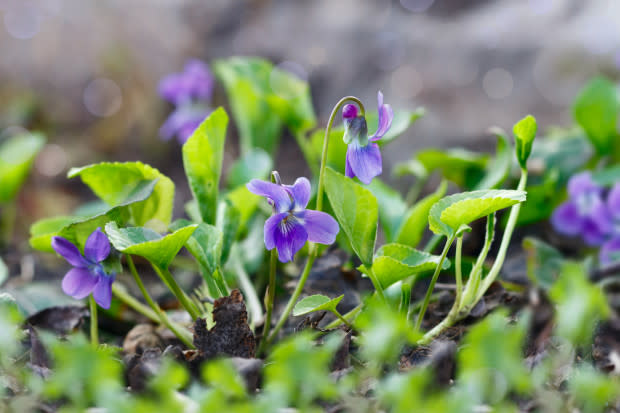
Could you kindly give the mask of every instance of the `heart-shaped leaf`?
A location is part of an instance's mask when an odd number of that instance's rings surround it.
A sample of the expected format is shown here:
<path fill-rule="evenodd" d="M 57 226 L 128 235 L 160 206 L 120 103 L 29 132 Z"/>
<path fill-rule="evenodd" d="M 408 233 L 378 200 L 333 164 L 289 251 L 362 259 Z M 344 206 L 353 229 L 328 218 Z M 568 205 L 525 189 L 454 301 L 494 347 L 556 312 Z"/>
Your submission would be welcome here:
<path fill-rule="evenodd" d="M 466 192 L 453 195 L 444 198 L 437 202 L 431 209 L 429 215 L 429 220 L 430 228 L 435 234 L 445 235 L 449 237 L 455 234 L 460 227 L 492 213 L 526 200 L 526 192 L 514 190 L 477 190 L 479 191 Z"/>
<path fill-rule="evenodd" d="M 526 168 L 526 164 L 531 152 L 533 143 L 537 132 L 537 124 L 536 120 L 532 115 L 528 115 L 513 126 L 513 133 L 515 137 L 516 153 L 517 158 L 522 168 Z"/>
<path fill-rule="evenodd" d="M 45 139 L 42 134 L 32 133 L 23 133 L 15 136 L 4 141 L 0 146 L 0 203 L 7 202 L 14 198 L 29 173 L 33 160 L 45 144 Z"/>
<path fill-rule="evenodd" d="M 129 209 L 132 224 L 138 226 L 145 226 L 160 231 L 165 231 L 171 221 L 175 187 L 173 182 L 167 177 L 151 166 L 139 162 L 111 163 L 105 162 L 71 169 L 68 174 L 68 178 L 78 177 L 101 199 L 111 206 L 117 205 L 124 201 L 142 185 L 144 181 L 158 180 L 150 197 L 142 203 L 132 204 Z"/>
<path fill-rule="evenodd" d="M 332 299 L 324 295 L 317 294 L 310 296 L 304 298 L 298 302 L 293 309 L 292 316 L 299 316 L 318 311 L 324 311 L 337 312 L 336 307 L 343 298 L 344 294 Z"/>
<path fill-rule="evenodd" d="M 482 154 L 458 148 L 449 150 L 428 149 L 418 152 L 415 159 L 425 168 L 427 175 L 438 169 L 442 176 L 455 183 L 462 188 L 472 188 L 482 177 L 489 158 L 488 154 Z"/>
<path fill-rule="evenodd" d="M 119 251 L 128 254 L 137 255 L 145 258 L 160 269 L 167 269 L 169 265 L 199 225 L 196 224 L 183 227 L 172 233 L 162 236 L 155 232 L 147 228 L 139 227 L 119 228 L 115 222 L 111 222 L 105 225 L 105 231 L 112 245 Z"/>
<path fill-rule="evenodd" d="M 383 289 L 410 276 L 424 271 L 433 270 L 437 267 L 441 257 L 417 250 L 402 244 L 391 243 L 383 246 L 379 249 L 375 255 L 372 267 L 373 273 Z M 448 268 L 450 264 L 448 260 L 444 260 L 442 267 L 444 269 Z"/>
<path fill-rule="evenodd" d="M 435 192 L 420 200 L 408 210 L 396 234 L 395 239 L 396 243 L 407 245 L 411 247 L 416 247 L 420 241 L 427 225 L 429 212 L 432 206 L 444 196 L 447 188 L 447 182 L 443 181 Z"/>
<path fill-rule="evenodd" d="M 197 202 L 202 219 L 206 223 L 214 225 L 216 216 L 218 188 L 221 172 L 224 146 L 228 121 L 228 117 L 223 108 L 218 108 L 206 118 L 183 145 L 183 163 L 188 182 L 194 198 Z"/>
<path fill-rule="evenodd" d="M 378 204 L 376 199 L 370 191 L 348 178 L 328 167 L 325 171 L 325 190 L 341 228 L 347 236 L 353 249 L 363 263 L 370 266 L 372 259 L 376 237 L 378 214 Z"/>

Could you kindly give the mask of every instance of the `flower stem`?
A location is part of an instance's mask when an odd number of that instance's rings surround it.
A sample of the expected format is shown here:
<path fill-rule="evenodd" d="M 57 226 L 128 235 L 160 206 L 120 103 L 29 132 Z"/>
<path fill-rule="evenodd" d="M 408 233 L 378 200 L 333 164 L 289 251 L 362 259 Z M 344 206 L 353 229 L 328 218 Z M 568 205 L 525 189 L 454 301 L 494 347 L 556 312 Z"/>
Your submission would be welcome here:
<path fill-rule="evenodd" d="M 97 305 L 92 295 L 89 296 L 90 316 L 90 334 L 91 342 L 94 347 L 98 347 L 99 343 L 98 332 L 98 320 Z"/>
<path fill-rule="evenodd" d="M 183 342 L 188 348 L 193 349 L 195 348 L 192 342 L 189 332 L 183 331 L 178 328 L 169 320 L 167 316 L 153 300 L 147 291 L 137 272 L 136 268 L 130 255 L 126 254 L 127 262 L 135 281 L 147 302 L 153 310 L 158 316 L 160 322 L 173 332 L 177 338 Z"/>
<path fill-rule="evenodd" d="M 362 116 L 365 116 L 365 109 L 362 102 L 356 97 L 352 96 L 346 96 L 339 100 L 332 110 L 326 127 L 323 145 L 319 175 L 319 181 L 316 198 L 316 211 L 322 211 L 323 205 L 324 180 L 325 170 L 327 163 L 328 150 L 330 133 L 337 114 L 346 102 L 351 101 L 358 105 Z M 274 329 L 266 339 L 268 343 L 274 338 L 285 323 L 291 312 L 302 291 L 318 252 L 318 248 L 316 244 L 310 242 L 309 249 L 309 254 L 304 269 L 294 292 Z"/>
<path fill-rule="evenodd" d="M 168 269 L 164 268 L 160 268 L 153 264 L 151 264 L 153 268 L 158 275 L 165 283 L 170 289 L 175 296 L 179 301 L 186 311 L 189 313 L 193 320 L 196 320 L 200 315 L 196 308 L 186 295 L 181 289 Z"/>
<path fill-rule="evenodd" d="M 158 315 L 152 310 L 133 297 L 125 291 L 126 290 L 117 283 L 119 282 L 112 283 L 112 291 L 115 296 L 124 303 L 135 311 L 151 320 L 156 323 L 160 322 Z"/>
<path fill-rule="evenodd" d="M 277 251 L 275 248 L 271 250 L 269 278 L 269 283 L 267 289 L 265 301 L 266 310 L 266 314 L 264 322 L 262 337 L 257 353 L 260 355 L 264 350 L 267 343 L 271 326 L 271 321 L 275 298 L 276 271 L 277 263 Z"/>
<path fill-rule="evenodd" d="M 415 325 L 415 330 L 419 331 L 420 327 L 426 311 L 436 282 L 444 261 L 449 250 L 454 240 L 454 235 L 453 235 L 447 239 L 440 259 L 435 270 L 428 288 L 421 308 Z"/>
<path fill-rule="evenodd" d="M 456 289 L 455 300 L 457 307 L 461 304 L 460 303 L 463 287 L 461 262 L 462 256 L 462 251 L 463 235 L 460 235 L 457 239 L 456 249 L 455 266 Z"/>

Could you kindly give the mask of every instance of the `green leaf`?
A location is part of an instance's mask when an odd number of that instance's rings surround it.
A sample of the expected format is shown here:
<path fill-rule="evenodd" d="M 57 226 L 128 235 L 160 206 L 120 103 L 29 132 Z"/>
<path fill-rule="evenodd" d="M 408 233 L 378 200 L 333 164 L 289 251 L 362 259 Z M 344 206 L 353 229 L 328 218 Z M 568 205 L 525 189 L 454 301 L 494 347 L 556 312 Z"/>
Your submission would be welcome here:
<path fill-rule="evenodd" d="M 6 202 L 11 201 L 16 195 L 27 177 L 36 156 L 43 147 L 45 143 L 45 139 L 42 134 L 34 133 L 23 133 L 5 140 L 0 146 L 0 204 Z"/>
<path fill-rule="evenodd" d="M 222 202 L 221 201 L 218 208 L 217 221 L 216 226 L 222 234 L 223 239 L 221 257 L 221 263 L 226 263 L 233 243 L 236 239 L 240 224 L 241 214 L 235 207 L 230 200 L 226 199 Z"/>
<path fill-rule="evenodd" d="M 375 178 L 367 187 L 377 199 L 379 210 L 379 220 L 385 233 L 385 236 L 388 241 L 392 241 L 405 213 L 407 206 L 399 192 L 389 187 L 379 179 Z"/>
<path fill-rule="evenodd" d="M 547 291 L 552 287 L 558 277 L 565 262 L 564 258 L 560 252 L 550 245 L 538 239 L 531 237 L 527 237 L 522 242 L 523 248 L 527 255 L 527 275 L 533 284 L 539 286 Z"/>
<path fill-rule="evenodd" d="M 388 131 L 377 143 L 382 146 L 391 142 L 400 136 L 421 117 L 425 114 L 425 108 L 418 108 L 414 111 L 404 110 L 394 110 L 394 117 L 390 128 Z M 378 122 L 378 112 L 376 111 L 366 112 L 366 116 L 369 134 L 373 133 L 377 130 Z"/>
<path fill-rule="evenodd" d="M 513 133 L 515 137 L 516 155 L 519 162 L 522 168 L 526 168 L 527 160 L 529 158 L 537 131 L 537 123 L 535 117 L 528 115 L 513 126 Z"/>
<path fill-rule="evenodd" d="M 485 176 L 473 189 L 486 189 L 499 188 L 507 178 L 510 172 L 512 161 L 511 146 L 504 131 L 498 128 L 493 128 L 492 131 L 497 137 L 497 145 L 495 157 L 487 164 Z"/>
<path fill-rule="evenodd" d="M 592 173 L 592 177 L 593 181 L 602 186 L 612 186 L 620 181 L 620 164 L 618 164 Z"/>
<path fill-rule="evenodd" d="M 30 244 L 35 249 L 47 252 L 55 252 L 51 246 L 51 238 L 54 236 L 60 236 L 65 238 L 76 245 L 82 250 L 89 235 L 99 227 L 103 228 L 108 222 L 113 221 L 121 225 L 127 223 L 130 217 L 130 209 L 137 204 L 142 203 L 150 199 L 158 182 L 158 179 L 147 181 L 141 181 L 136 186 L 133 193 L 130 193 L 128 197 L 118 205 L 91 217 L 70 216 L 66 217 L 59 217 L 44 219 L 32 225 L 30 231 L 31 235 Z"/>
<path fill-rule="evenodd" d="M 233 163 L 230 169 L 227 180 L 229 188 L 236 188 L 247 183 L 252 179 L 266 179 L 273 168 L 273 163 L 270 156 L 263 150 L 259 148 L 254 148 Z"/>
<path fill-rule="evenodd" d="M 443 180 L 439 187 L 435 192 L 420 200 L 408 210 L 396 234 L 395 238 L 395 242 L 413 247 L 416 247 L 420 241 L 427 225 L 429 212 L 432 206 L 444 196 L 447 189 L 447 182 Z"/>
<path fill-rule="evenodd" d="M 578 95 L 575 101 L 573 110 L 575 119 L 579 125 L 583 128 L 590 140 L 600 155 L 606 155 L 610 153 L 613 147 L 614 143 L 618 138 L 618 117 L 620 114 L 620 100 L 614 83 L 604 78 L 599 77 L 592 80 L 585 85 Z"/>
<path fill-rule="evenodd" d="M 461 225 L 466 225 L 478 219 L 505 208 L 526 200 L 526 193 L 523 191 L 509 190 L 477 190 L 479 191 L 466 192 L 453 195 L 444 198 L 437 202 L 431 209 L 429 215 L 429 219 L 430 229 L 435 233 L 449 237 L 456 233 Z"/>
<path fill-rule="evenodd" d="M 229 201 L 232 206 L 239 212 L 238 229 L 237 234 L 245 230 L 249 221 L 253 215 L 257 207 L 261 197 L 250 192 L 244 184 L 231 191 L 226 194 L 225 199 Z"/>
<path fill-rule="evenodd" d="M 216 61 L 213 66 L 215 74 L 223 84 L 229 99 L 233 118 L 239 131 L 241 151 L 243 155 L 254 148 L 260 148 L 272 155 L 278 144 L 282 122 L 279 116 L 267 102 L 266 97 L 271 93 L 270 84 L 270 79 L 273 68 L 271 62 L 258 58 L 234 57 L 228 59 Z"/>
<path fill-rule="evenodd" d="M 370 266 L 372 259 L 376 237 L 378 217 L 378 204 L 376 199 L 370 191 L 350 179 L 328 167 L 325 171 L 325 190 L 342 231 L 346 234 L 353 249 L 363 263 Z"/>
<path fill-rule="evenodd" d="M 341 126 L 330 130 L 329 140 L 327 160 L 326 165 L 338 172 L 344 174 L 345 172 L 345 167 L 347 147 L 343 140 L 344 130 Z M 324 140 L 325 131 L 321 130 L 317 130 L 311 134 L 309 140 L 311 149 L 314 154 L 315 162 L 320 164 Z"/>
<path fill-rule="evenodd" d="M 486 154 L 481 154 L 461 149 L 444 150 L 434 149 L 429 149 L 418 152 L 415 158 L 426 170 L 428 175 L 438 169 L 443 177 L 453 182 L 462 188 L 472 188 L 483 177 L 485 168 L 490 157 Z"/>
<path fill-rule="evenodd" d="M 147 228 L 137 227 L 119 228 L 115 222 L 109 222 L 105 227 L 105 231 L 110 241 L 115 248 L 122 253 L 140 256 L 145 258 L 160 269 L 167 269 L 169 265 L 196 229 L 198 224 L 183 227 L 169 234 L 162 236 L 155 232 Z"/>
<path fill-rule="evenodd" d="M 324 311 L 337 312 L 336 308 L 339 302 L 344 298 L 344 294 L 332 299 L 324 295 L 317 294 L 310 296 L 304 298 L 298 302 L 293 309 L 292 316 L 299 316 L 318 311 Z"/>
<path fill-rule="evenodd" d="M 383 245 L 376 253 L 372 265 L 372 270 L 383 289 L 412 275 L 425 271 L 434 270 L 439 263 L 441 257 L 420 251 L 405 245 L 394 243 Z M 447 269 L 451 263 L 445 259 L 441 269 Z"/>
<path fill-rule="evenodd" d="M 529 168 L 532 172 L 547 175 L 550 173 L 558 173 L 558 185 L 564 186 L 570 177 L 583 168 L 591 158 L 593 153 L 592 145 L 581 131 L 576 132 L 573 130 L 561 130 L 552 133 L 542 139 L 535 140 L 532 148 L 532 152 L 528 161 Z"/>
<path fill-rule="evenodd" d="M 174 183 L 167 177 L 151 166 L 139 162 L 111 163 L 105 162 L 78 168 L 72 168 L 68 174 L 69 179 L 78 176 L 101 199 L 111 206 L 117 205 L 125 201 L 131 194 L 136 192 L 145 181 L 157 180 L 151 196 L 143 202 L 130 206 L 129 210 L 132 224 L 138 226 L 146 226 L 154 230 L 163 231 L 167 228 L 171 220 L 174 200 Z"/>
<path fill-rule="evenodd" d="M 183 146 L 183 163 L 188 182 L 193 195 L 197 202 L 203 221 L 209 224 L 215 224 L 217 205 L 218 187 L 220 178 L 228 118 L 223 108 L 219 108 L 200 124 Z"/>

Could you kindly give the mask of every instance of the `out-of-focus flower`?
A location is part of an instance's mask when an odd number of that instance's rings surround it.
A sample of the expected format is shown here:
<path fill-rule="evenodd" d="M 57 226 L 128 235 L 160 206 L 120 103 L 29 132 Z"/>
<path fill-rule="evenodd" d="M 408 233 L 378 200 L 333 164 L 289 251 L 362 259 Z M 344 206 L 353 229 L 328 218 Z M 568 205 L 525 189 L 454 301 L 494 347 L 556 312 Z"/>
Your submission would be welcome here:
<path fill-rule="evenodd" d="M 176 106 L 174 111 L 160 129 L 161 139 L 168 140 L 175 136 L 180 143 L 184 143 L 205 118 L 210 114 L 211 110 L 208 104 L 211 98 L 214 85 L 214 78 L 206 64 L 195 58 L 187 62 L 183 72 L 168 75 L 161 80 L 159 86 L 159 92 L 162 97 Z"/>
<path fill-rule="evenodd" d="M 266 248 L 270 250 L 277 248 L 279 260 L 283 262 L 291 261 L 296 253 L 303 247 L 307 240 L 314 242 L 328 245 L 333 243 L 339 230 L 339 226 L 336 220 L 328 214 L 320 211 L 306 210 L 311 191 L 310 182 L 304 177 L 298 178 L 293 185 L 282 185 L 276 172 L 275 174 L 277 183 L 273 183 L 255 179 L 251 180 L 247 185 L 248 189 L 255 194 L 266 197 L 268 201 L 272 206 L 274 214 L 264 224 L 264 240 Z"/>
<path fill-rule="evenodd" d="M 551 217 L 551 222 L 556 231 L 563 234 L 572 236 L 581 235 L 586 243 L 590 245 L 600 245 L 606 240 L 611 229 L 609 225 L 609 212 L 602 197 L 603 189 L 592 180 L 590 173 L 586 171 L 575 175 L 568 181 L 568 189 L 569 199 L 557 207 Z"/>
<path fill-rule="evenodd" d="M 346 157 L 346 165 L 345 172 L 346 176 L 351 178 L 356 176 L 365 184 L 369 184 L 374 177 L 382 173 L 382 160 L 379 148 L 376 142 L 384 136 L 391 126 L 393 118 L 393 111 L 389 104 L 383 104 L 383 95 L 379 90 L 378 95 L 378 129 L 369 139 L 366 120 L 364 116 L 358 115 L 358 108 L 354 105 L 348 104 L 343 107 L 343 120 L 345 128 L 345 132 L 343 138 L 344 142 L 348 145 Z"/>
<path fill-rule="evenodd" d="M 610 234 L 609 239 L 602 246 L 599 253 L 599 260 L 601 265 L 609 265 L 616 262 L 620 262 L 620 183 L 616 183 L 607 196 L 606 204 L 608 211 L 607 217 L 608 219 L 607 227 L 610 228 Z"/>
<path fill-rule="evenodd" d="M 116 274 L 107 274 L 101 264 L 110 254 L 110 243 L 105 234 L 98 227 L 88 238 L 85 244 L 83 256 L 75 245 L 63 237 L 56 236 L 52 238 L 52 248 L 74 267 L 66 273 L 62 281 L 62 289 L 68 295 L 76 299 L 83 299 L 92 293 L 97 305 L 109 310 L 111 301 L 111 287 Z"/>

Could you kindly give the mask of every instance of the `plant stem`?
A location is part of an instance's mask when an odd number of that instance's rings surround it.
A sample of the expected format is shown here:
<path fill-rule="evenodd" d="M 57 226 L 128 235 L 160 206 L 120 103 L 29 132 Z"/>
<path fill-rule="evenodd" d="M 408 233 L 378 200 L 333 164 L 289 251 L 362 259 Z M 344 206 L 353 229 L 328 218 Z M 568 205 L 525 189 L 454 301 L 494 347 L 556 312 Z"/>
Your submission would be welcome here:
<path fill-rule="evenodd" d="M 335 311 L 331 311 L 334 315 L 348 327 L 352 329 L 353 327 L 339 312 L 334 310 Z"/>
<path fill-rule="evenodd" d="M 89 297 L 90 315 L 90 334 L 91 342 L 94 347 L 98 347 L 99 343 L 98 332 L 98 322 L 97 305 L 91 293 Z"/>
<path fill-rule="evenodd" d="M 410 305 L 412 285 L 412 281 L 407 280 L 401 284 L 401 299 L 399 309 L 400 313 L 406 316 L 408 314 Z"/>
<path fill-rule="evenodd" d="M 376 277 L 376 276 L 372 270 L 372 266 L 370 267 L 366 267 L 365 265 L 361 265 L 358 269 L 368 276 L 372 283 L 378 296 L 385 302 L 386 298 L 382 287 L 379 281 Z"/>
<path fill-rule="evenodd" d="M 164 282 L 169 288 L 187 312 L 189 313 L 193 320 L 196 320 L 200 315 L 198 311 L 193 304 L 186 295 L 181 289 L 174 279 L 172 275 L 168 269 L 164 268 L 160 268 L 155 265 L 151 263 L 152 267 L 158 275 Z"/>
<path fill-rule="evenodd" d="M 115 296 L 124 303 L 135 311 L 151 320 L 156 323 L 160 322 L 158 315 L 152 310 L 133 297 L 129 294 L 117 282 L 112 284 L 112 291 Z"/>
<path fill-rule="evenodd" d="M 130 255 L 126 253 L 127 262 L 129 266 L 131 274 L 133 275 L 135 281 L 148 304 L 159 317 L 159 321 L 174 333 L 176 337 L 184 343 L 188 348 L 193 349 L 195 348 L 189 335 L 189 332 L 183 331 L 179 329 L 169 320 L 167 316 L 153 300 L 147 291 L 137 272 L 136 268 Z"/>
<path fill-rule="evenodd" d="M 455 304 L 459 307 L 463 288 L 462 277 L 462 269 L 461 267 L 462 251 L 463 235 L 460 235 L 457 239 L 456 250 L 455 267 L 456 289 L 455 300 Z"/>
<path fill-rule="evenodd" d="M 447 254 L 454 240 L 455 236 L 453 234 L 451 237 L 447 238 L 441 257 L 433 275 L 425 296 L 422 306 L 419 313 L 415 326 L 415 330 L 419 331 L 422 321 L 426 311 L 436 282 Z"/>
<path fill-rule="evenodd" d="M 318 185 L 316 199 L 316 211 L 322 211 L 323 203 L 324 181 L 325 170 L 327 163 L 329 140 L 331 129 L 337 114 L 346 101 L 351 101 L 357 104 L 363 117 L 365 114 L 365 109 L 362 102 L 357 98 L 353 96 L 348 96 L 340 99 L 333 109 L 331 113 L 326 127 L 322 151 Z M 285 323 L 291 312 L 302 291 L 318 252 L 317 244 L 310 243 L 309 248 L 309 254 L 303 271 L 295 290 L 279 320 L 271 334 L 266 338 L 268 343 L 274 338 Z"/>
<path fill-rule="evenodd" d="M 362 303 L 357 306 L 348 312 L 344 315 L 341 317 L 345 320 L 349 320 L 354 318 L 363 308 L 363 303 Z M 325 329 L 331 329 L 335 328 L 341 324 L 342 324 L 342 319 L 338 319 L 333 321 L 326 326 L 325 325 Z"/>
<path fill-rule="evenodd" d="M 249 312 L 251 315 L 250 325 L 253 330 L 255 324 L 262 318 L 262 307 L 261 305 L 255 289 L 248 275 L 243 266 L 241 259 L 236 259 L 233 264 L 240 286 L 247 300 Z"/>
<path fill-rule="evenodd" d="M 266 314 L 264 322 L 262 337 L 257 353 L 260 355 L 264 350 L 267 343 L 271 326 L 271 321 L 275 298 L 275 293 L 277 258 L 277 251 L 275 248 L 271 250 L 269 277 L 269 283 L 267 289 L 265 301 L 266 310 Z"/>

